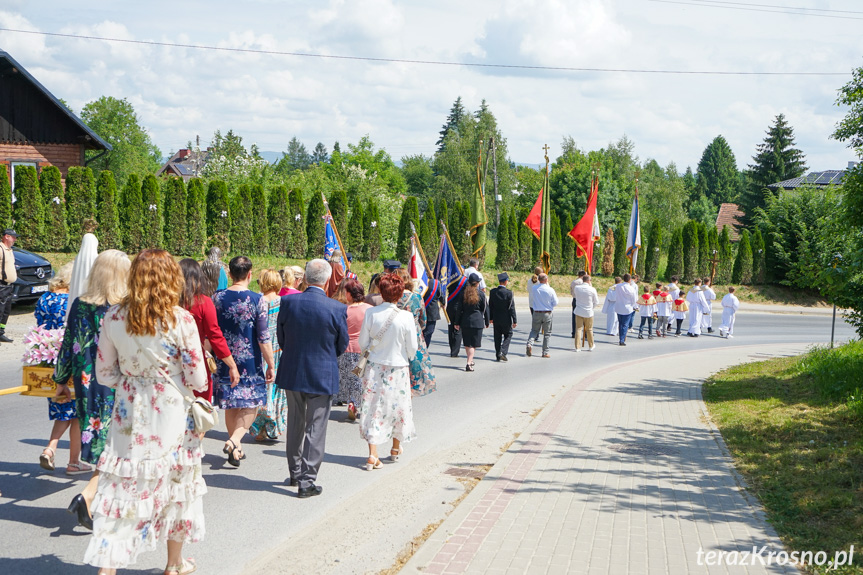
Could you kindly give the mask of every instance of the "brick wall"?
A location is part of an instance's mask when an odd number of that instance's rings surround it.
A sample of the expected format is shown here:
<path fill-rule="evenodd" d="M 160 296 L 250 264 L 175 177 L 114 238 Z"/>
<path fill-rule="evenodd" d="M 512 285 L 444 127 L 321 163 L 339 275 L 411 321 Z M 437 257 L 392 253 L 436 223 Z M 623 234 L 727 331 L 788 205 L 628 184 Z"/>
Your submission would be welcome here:
<path fill-rule="evenodd" d="M 84 147 L 78 144 L 24 144 L 0 143 L 0 163 L 6 164 L 8 172 L 11 178 L 11 169 L 10 164 L 17 161 L 36 162 L 39 170 L 44 167 L 52 165 L 60 169 L 64 182 L 68 168 L 72 166 L 83 165 L 84 159 Z"/>

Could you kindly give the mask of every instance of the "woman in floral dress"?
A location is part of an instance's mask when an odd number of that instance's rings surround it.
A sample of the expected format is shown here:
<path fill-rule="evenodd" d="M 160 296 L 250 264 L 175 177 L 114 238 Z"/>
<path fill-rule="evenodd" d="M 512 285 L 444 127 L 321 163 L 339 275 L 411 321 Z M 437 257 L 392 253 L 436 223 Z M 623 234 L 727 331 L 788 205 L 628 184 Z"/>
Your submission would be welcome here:
<path fill-rule="evenodd" d="M 240 373 L 240 380 L 237 385 L 230 382 L 227 365 L 220 362 L 215 384 L 214 400 L 225 412 L 225 420 L 229 437 L 223 449 L 231 465 L 238 467 L 245 455 L 239 446 L 243 437 L 250 428 L 256 416 L 258 408 L 266 403 L 267 385 L 275 380 L 274 358 L 268 326 L 267 305 L 261 295 L 248 289 L 251 278 L 252 262 L 246 256 L 237 256 L 230 261 L 229 269 L 234 285 L 217 293 L 213 297 L 219 324 Z M 263 361 L 267 366 L 266 373 L 263 368 Z"/>
<path fill-rule="evenodd" d="M 86 291 L 71 303 L 63 340 L 53 378 L 57 386 L 57 396 L 69 398 L 71 394 L 68 387 L 70 378 L 74 386 L 76 411 L 81 431 L 81 460 L 91 464 L 98 462 L 104 448 L 111 419 L 115 391 L 99 383 L 95 368 L 100 325 L 108 306 L 121 302 L 126 293 L 130 261 L 126 254 L 117 250 L 105 250 L 95 259 L 88 278 Z M 91 507 L 96 490 L 99 473 L 97 469 L 82 492 L 74 498 L 68 510 L 77 515 L 79 524 L 92 530 Z"/>
<path fill-rule="evenodd" d="M 401 267 L 395 272 L 403 280 L 404 292 L 397 304 L 398 308 L 411 312 L 416 324 L 418 341 L 416 355 L 410 360 L 410 373 L 412 394 L 417 397 L 426 395 L 436 390 L 436 383 L 430 354 L 426 346 L 422 333 L 426 323 L 426 311 L 421 296 L 413 291 L 413 280 L 410 276 L 408 271 Z"/>
<path fill-rule="evenodd" d="M 200 541 L 205 533 L 202 498 L 206 491 L 201 466 L 202 448 L 188 407 L 194 392 L 207 389 L 208 380 L 195 320 L 190 313 L 178 306 L 183 279 L 179 266 L 166 250 L 146 249 L 137 255 L 130 270 L 128 295 L 120 305 L 112 307 L 105 313 L 98 346 L 96 373 L 103 384 L 116 390 L 113 418 L 106 445 L 98 464 L 100 472 L 97 494 L 93 502 L 94 532 L 83 561 L 100 568 L 99 575 L 108 575 L 135 562 L 140 552 L 154 550 L 158 542 L 167 542 L 168 557 L 165 575 L 189 574 L 196 569 L 194 562 L 182 558 L 183 543 Z"/>
<path fill-rule="evenodd" d="M 258 408 L 256 417 L 250 428 L 250 432 L 257 441 L 275 440 L 285 431 L 287 422 L 287 400 L 285 390 L 278 388 L 275 383 L 267 383 L 267 391 L 266 404 Z M 282 280 L 280 274 L 273 269 L 266 269 L 261 272 L 258 283 L 261 290 L 262 298 L 268 307 L 267 319 L 271 345 L 273 350 L 274 364 L 277 367 L 281 358 L 281 351 L 277 338 L 277 321 L 281 299 L 277 292 L 282 288 Z"/>

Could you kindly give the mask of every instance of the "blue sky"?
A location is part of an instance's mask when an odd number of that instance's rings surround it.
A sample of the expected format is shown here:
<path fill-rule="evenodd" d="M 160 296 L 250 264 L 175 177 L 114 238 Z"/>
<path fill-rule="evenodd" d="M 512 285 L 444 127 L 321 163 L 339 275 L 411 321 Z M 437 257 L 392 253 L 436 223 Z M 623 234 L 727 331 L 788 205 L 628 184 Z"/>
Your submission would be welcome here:
<path fill-rule="evenodd" d="M 748 162 L 776 114 L 784 112 L 812 169 L 842 168 L 854 158 L 851 151 L 828 137 L 845 110 L 835 107 L 836 90 L 850 79 L 852 69 L 863 65 L 863 6 L 853 0 L 760 0 L 756 3 L 860 12 L 831 18 L 737 10 L 698 0 L 670 3 L 645 0 L 475 0 L 469 1 L 322 0 L 316 3 L 269 0 L 245 1 L 121 2 L 46 0 L 5 0 L 0 3 L 0 27 L 152 41 L 367 57 L 569 67 L 774 72 L 844 72 L 845 76 L 701 76 L 552 71 L 500 70 L 217 52 L 181 48 L 135 45 L 0 32 L 0 45 L 75 110 L 102 95 L 128 98 L 164 155 L 200 135 L 205 144 L 216 130 L 232 129 L 263 150 L 282 151 L 294 134 L 310 148 L 316 143 L 355 142 L 366 133 L 396 159 L 408 154 L 431 153 L 447 112 L 458 95 L 472 111 L 485 97 L 496 116 L 514 162 L 540 163 L 546 142 L 556 156 L 564 136 L 571 136 L 583 149 L 596 149 L 627 134 L 640 158 L 695 167 L 705 146 L 719 133 L 727 138 L 742 168 Z"/>

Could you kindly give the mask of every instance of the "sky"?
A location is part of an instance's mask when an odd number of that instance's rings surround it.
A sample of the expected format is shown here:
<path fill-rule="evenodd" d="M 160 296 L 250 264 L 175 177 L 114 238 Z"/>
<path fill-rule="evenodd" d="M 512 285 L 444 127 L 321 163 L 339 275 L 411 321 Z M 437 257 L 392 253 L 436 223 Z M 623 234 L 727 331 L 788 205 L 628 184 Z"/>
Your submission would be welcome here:
<path fill-rule="evenodd" d="M 331 151 L 333 142 L 354 143 L 366 134 L 396 160 L 406 155 L 433 154 L 439 132 L 457 96 L 473 112 L 484 98 L 495 116 L 513 162 L 540 164 L 546 143 L 553 162 L 564 138 L 571 136 L 582 150 L 598 149 L 627 135 L 640 159 L 695 168 L 706 145 L 719 134 L 727 139 L 741 169 L 746 167 L 776 115 L 784 113 L 812 170 L 841 169 L 855 158 L 852 151 L 829 137 L 846 110 L 835 105 L 837 91 L 863 63 L 863 5 L 857 0 L 439 0 L 320 0 L 316 3 L 272 0 L 206 0 L 123 2 L 54 0 L 0 0 L 0 28 L 204 46 L 373 58 L 569 68 L 735 72 L 833 72 L 832 76 L 667 74 L 471 67 L 308 57 L 121 43 L 0 31 L 0 46 L 75 111 L 103 95 L 129 99 L 156 145 L 167 155 L 199 137 L 204 146 L 216 130 L 233 130 L 261 150 L 282 152 L 294 135 L 311 150 L 319 140 Z M 790 7 L 816 9 L 790 15 Z"/>

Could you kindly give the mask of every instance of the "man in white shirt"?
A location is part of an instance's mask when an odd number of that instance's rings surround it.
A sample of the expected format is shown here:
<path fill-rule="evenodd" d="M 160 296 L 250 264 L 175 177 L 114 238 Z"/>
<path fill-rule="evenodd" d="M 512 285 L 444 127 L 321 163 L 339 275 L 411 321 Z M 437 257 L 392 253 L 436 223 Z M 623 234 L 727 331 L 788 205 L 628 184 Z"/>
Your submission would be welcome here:
<path fill-rule="evenodd" d="M 614 277 L 615 284 L 609 287 L 601 312 L 607 314 L 607 335 L 618 335 L 618 319 L 615 311 L 616 291 L 616 287 L 623 282 L 621 277 Z"/>
<path fill-rule="evenodd" d="M 573 314 L 576 323 L 575 342 L 575 351 L 579 352 L 582 345 L 583 336 L 589 345 L 588 350 L 592 352 L 595 348 L 593 333 L 594 309 L 599 303 L 597 291 L 590 283 L 590 276 L 585 274 L 582 278 L 582 283 L 577 285 L 573 288 L 576 304 Z"/>
<path fill-rule="evenodd" d="M 469 266 L 464 269 L 464 276 L 469 278 L 471 274 L 475 274 L 479 276 L 480 280 L 479 289 L 485 293 L 486 293 L 486 285 L 482 274 L 478 270 L 479 261 L 475 258 L 471 258 L 469 261 Z"/>
<path fill-rule="evenodd" d="M 689 305 L 689 324 L 688 335 L 691 337 L 697 337 L 701 334 L 702 319 L 707 306 L 700 279 L 696 279 L 693 286 L 687 294 L 686 299 Z"/>
<path fill-rule="evenodd" d="M 712 304 L 718 298 L 711 286 L 710 278 L 703 278 L 703 291 L 706 303 L 706 307 L 704 311 L 704 317 L 702 318 L 703 326 L 707 328 L 708 333 L 713 333 L 712 324 Z"/>
<path fill-rule="evenodd" d="M 616 297 L 614 310 L 618 317 L 619 331 L 619 346 L 626 346 L 625 340 L 633 319 L 633 315 L 636 308 L 638 295 L 635 288 L 631 283 L 631 276 L 625 273 L 622 279 L 622 283 L 616 285 L 615 288 Z"/>
<path fill-rule="evenodd" d="M 722 318 L 722 324 L 719 331 L 721 337 L 729 338 L 733 338 L 733 330 L 736 314 L 740 305 L 739 299 L 733 294 L 737 289 L 733 286 L 728 287 L 729 293 L 723 297 L 721 304 L 723 309 Z"/>
<path fill-rule="evenodd" d="M 571 282 L 570 288 L 570 292 L 572 297 L 572 324 L 571 337 L 575 338 L 576 328 L 575 311 L 577 303 L 576 302 L 576 294 L 575 290 L 576 286 L 581 285 L 586 272 L 582 270 L 577 272 L 577 278 Z"/>
<path fill-rule="evenodd" d="M 549 279 L 547 274 L 541 273 L 538 277 L 539 283 L 533 287 L 533 306 L 532 325 L 526 348 L 526 354 L 529 358 L 532 354 L 532 348 L 541 330 L 543 333 L 542 358 L 550 358 L 548 350 L 552 328 L 552 316 L 554 307 L 558 304 L 558 297 L 555 291 L 548 283 Z"/>

